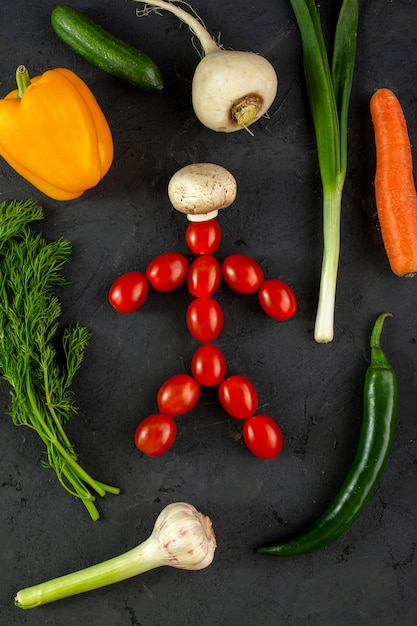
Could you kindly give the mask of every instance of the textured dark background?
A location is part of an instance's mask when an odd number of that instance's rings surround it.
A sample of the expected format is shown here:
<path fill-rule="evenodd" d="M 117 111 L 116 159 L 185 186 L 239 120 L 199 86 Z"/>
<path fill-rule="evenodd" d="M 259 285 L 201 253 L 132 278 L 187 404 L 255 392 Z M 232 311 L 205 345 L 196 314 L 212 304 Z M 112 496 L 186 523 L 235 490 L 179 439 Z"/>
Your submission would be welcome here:
<path fill-rule="evenodd" d="M 44 206 L 45 218 L 41 226 L 46 238 L 69 237 L 74 254 L 65 271 L 73 284 L 60 293 L 63 325 L 77 321 L 90 328 L 94 337 L 74 386 L 80 413 L 67 427 L 84 466 L 99 479 L 120 485 L 123 494 L 98 502 L 103 519 L 93 524 L 82 506 L 63 491 L 52 472 L 41 468 L 42 447 L 33 433 L 13 426 L 7 415 L 8 387 L 1 383 L 0 511 L 0 622 L 2 626 L 128 626 L 279 626 L 410 626 L 416 623 L 417 589 L 415 556 L 417 513 L 416 397 L 417 385 L 417 279 L 397 279 L 388 268 L 376 217 L 373 184 L 375 161 L 369 99 L 375 89 L 386 85 L 397 92 L 407 117 L 412 144 L 417 144 L 416 22 L 417 4 L 411 0 L 361 2 L 357 63 L 350 110 L 348 175 L 345 187 L 334 343 L 318 346 L 312 336 L 317 300 L 322 243 L 321 194 L 314 136 L 304 86 L 299 35 L 288 0 L 194 0 L 193 6 L 225 47 L 261 52 L 274 64 L 280 79 L 279 93 L 266 119 L 254 126 L 255 138 L 244 132 L 225 135 L 206 130 L 194 116 L 190 102 L 190 83 L 198 58 L 187 29 L 171 14 L 137 19 L 135 3 L 122 0 L 74 0 L 72 4 L 115 33 L 150 54 L 162 69 L 166 89 L 161 93 L 141 94 L 100 72 L 66 48 L 53 33 L 49 20 L 55 1 L 2 0 L 0 7 L 0 84 L 2 97 L 14 88 L 14 69 L 23 62 L 34 76 L 59 65 L 73 69 L 89 84 L 108 118 L 115 141 L 115 162 L 103 182 L 74 202 L 60 203 L 43 196 L 18 176 L 4 161 L 0 161 L 0 200 L 34 198 Z M 286 323 L 275 322 L 261 313 L 254 298 L 239 296 L 222 287 L 217 295 L 225 310 L 225 328 L 218 342 L 226 356 L 230 373 L 246 374 L 257 385 L 261 407 L 279 421 L 286 439 L 279 458 L 269 463 L 252 457 L 241 440 L 239 423 L 223 414 L 211 393 L 205 390 L 197 408 L 179 420 L 178 440 L 171 452 L 157 459 L 144 458 L 133 446 L 132 435 L 139 420 L 154 411 L 157 388 L 169 375 L 187 371 L 196 346 L 185 329 L 184 316 L 189 297 L 184 289 L 168 295 L 152 293 L 141 310 L 129 316 L 119 316 L 107 303 L 107 289 L 118 275 L 133 268 L 143 272 L 151 258 L 164 251 L 188 252 L 184 239 L 186 219 L 171 209 L 166 193 L 168 179 L 180 166 L 199 161 L 213 161 L 230 169 L 238 181 L 238 199 L 219 217 L 224 239 L 217 258 L 238 251 L 259 260 L 267 276 L 281 278 L 293 286 L 299 301 L 298 315 Z M 284 537 L 310 522 L 332 500 L 353 458 L 361 421 L 363 376 L 369 360 L 368 340 L 374 319 L 383 310 L 393 311 L 384 328 L 383 345 L 399 376 L 398 424 L 392 455 L 376 492 L 359 519 L 343 537 L 319 552 L 296 558 L 276 559 L 255 554 L 255 546 Z M 160 510 L 169 502 L 187 500 L 212 518 L 218 542 L 215 561 L 200 573 L 162 568 L 117 585 L 25 613 L 13 606 L 14 593 L 19 589 L 117 555 L 146 539 Z M 326 36 L 333 31 L 340 2 L 322 0 L 321 9 Z"/>

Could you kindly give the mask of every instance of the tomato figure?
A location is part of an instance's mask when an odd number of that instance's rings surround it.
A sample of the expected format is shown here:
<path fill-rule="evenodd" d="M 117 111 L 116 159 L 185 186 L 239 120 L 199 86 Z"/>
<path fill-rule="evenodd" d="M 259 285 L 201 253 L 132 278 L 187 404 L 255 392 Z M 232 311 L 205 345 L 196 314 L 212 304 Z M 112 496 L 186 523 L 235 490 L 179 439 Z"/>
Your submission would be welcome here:
<path fill-rule="evenodd" d="M 177 374 L 166 380 L 160 388 L 157 395 L 157 402 L 159 411 L 174 416 L 180 415 L 192 409 L 198 402 L 200 394 L 200 387 L 196 380 L 187 374 Z"/>
<path fill-rule="evenodd" d="M 172 416 L 161 413 L 155 413 L 142 420 L 136 429 L 134 436 L 134 442 L 136 447 L 146 455 L 152 457 L 159 456 L 165 453 L 173 444 L 175 440 L 177 428 Z"/>
<path fill-rule="evenodd" d="M 252 294 L 258 289 L 264 279 L 264 274 L 262 269 L 258 263 L 253 259 L 243 254 L 234 254 L 226 257 L 222 264 L 222 274 L 225 281 L 234 291 L 243 294 Z"/>
<path fill-rule="evenodd" d="M 221 350 L 216 346 L 210 343 L 206 343 L 197 349 L 192 359 L 191 366 L 192 373 L 197 382 L 202 386 L 218 386 L 222 381 L 226 373 L 226 360 Z"/>
<path fill-rule="evenodd" d="M 117 278 L 109 290 L 108 299 L 111 305 L 120 313 L 130 313 L 138 309 L 144 302 L 148 294 L 149 286 L 146 276 L 139 272 L 133 271 L 124 274 Z"/>
<path fill-rule="evenodd" d="M 224 318 L 223 310 L 218 302 L 211 298 L 197 298 L 192 301 L 188 307 L 186 313 L 186 324 L 191 335 L 197 340 L 203 343 L 210 342 L 217 338 L 223 328 Z"/>
<path fill-rule="evenodd" d="M 203 297 L 207 298 L 214 294 L 220 284 L 222 275 L 220 264 L 213 255 L 199 255 L 192 263 L 189 269 L 187 279 L 188 289 L 191 295 L 195 297 Z"/>
<path fill-rule="evenodd" d="M 273 459 L 279 454 L 282 448 L 283 438 L 281 429 L 275 421 L 269 416 L 263 414 L 259 414 L 252 417 L 245 422 L 243 428 L 243 437 L 246 445 L 251 452 L 256 456 L 262 459 Z"/>
<path fill-rule="evenodd" d="M 212 219 L 207 221 L 197 222 L 190 222 L 187 227 L 185 235 L 186 242 L 191 251 L 195 254 L 211 254 L 219 247 L 221 240 L 221 229 L 216 219 Z"/>
<path fill-rule="evenodd" d="M 173 290 L 180 286 L 187 277 L 188 267 L 188 260 L 181 254 L 173 252 L 168 252 L 155 257 L 149 264 L 146 270 L 146 276 L 154 289 L 161 292 L 168 292 Z"/>
<path fill-rule="evenodd" d="M 258 395 L 255 387 L 252 382 L 243 376 L 239 375 L 232 375 L 221 383 L 218 390 L 218 394 L 219 400 L 225 411 L 233 417 L 240 420 L 246 420 L 254 415 L 258 405 Z"/>
<path fill-rule="evenodd" d="M 261 285 L 258 292 L 258 296 L 259 302 L 264 312 L 269 316 L 277 320 L 286 320 L 292 317 L 297 312 L 297 300 L 294 292 L 287 284 L 280 280 L 276 279 L 266 279 Z"/>

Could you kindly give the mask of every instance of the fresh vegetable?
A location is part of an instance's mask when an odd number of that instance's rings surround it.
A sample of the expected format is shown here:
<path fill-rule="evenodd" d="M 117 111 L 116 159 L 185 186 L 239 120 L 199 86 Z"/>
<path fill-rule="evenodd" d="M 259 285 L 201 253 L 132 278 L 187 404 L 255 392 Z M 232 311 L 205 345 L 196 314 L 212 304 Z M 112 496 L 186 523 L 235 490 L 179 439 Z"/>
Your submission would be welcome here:
<path fill-rule="evenodd" d="M 175 441 L 177 428 L 173 416 L 162 413 L 155 413 L 143 419 L 137 427 L 134 436 L 135 446 L 142 452 L 148 456 L 153 457 L 162 455 L 170 449 Z"/>
<path fill-rule="evenodd" d="M 282 448 L 283 440 L 282 431 L 276 422 L 269 416 L 262 414 L 258 414 L 246 420 L 243 427 L 243 437 L 246 445 L 253 454 L 258 457 L 266 460 L 270 460 L 277 457 Z"/>
<path fill-rule="evenodd" d="M 207 298 L 213 295 L 220 285 L 222 274 L 220 264 L 213 255 L 199 255 L 191 264 L 187 278 L 187 282 L 189 293 L 195 297 L 203 297 Z"/>
<path fill-rule="evenodd" d="M 220 384 L 224 378 L 226 373 L 226 360 L 221 350 L 216 346 L 210 343 L 205 343 L 197 349 L 193 356 L 191 364 L 191 370 L 194 377 L 201 386 L 216 386 Z"/>
<path fill-rule="evenodd" d="M 186 313 L 186 325 L 191 335 L 197 340 L 204 343 L 214 341 L 218 336 L 223 328 L 224 316 L 221 306 L 214 298 L 197 298 L 192 301 L 188 307 Z"/>
<path fill-rule="evenodd" d="M 200 19 L 191 15 L 173 3 L 162 0 L 135 0 L 148 6 L 141 12 L 137 11 L 138 16 L 149 14 L 149 7 L 164 9 L 172 13 L 188 26 L 193 34 L 200 42 L 204 54 L 196 69 L 192 82 L 192 102 L 195 113 L 200 122 L 210 129 L 219 132 L 233 132 L 250 126 L 265 114 L 275 99 L 278 85 L 277 75 L 271 63 L 259 54 L 224 49 L 218 45 L 210 35 Z"/>
<path fill-rule="evenodd" d="M 397 382 L 396 375 L 380 345 L 380 337 L 385 319 L 391 313 L 382 313 L 376 320 L 370 339 L 371 355 L 371 362 L 366 372 L 364 387 L 364 396 L 363 421 L 357 450 L 350 469 L 339 491 L 333 501 L 325 511 L 310 527 L 293 537 L 270 546 L 257 549 L 259 553 L 281 556 L 297 555 L 316 550 L 335 540 L 347 530 L 359 515 L 374 492 L 388 459 L 393 441 L 396 416 L 397 398 Z"/>
<path fill-rule="evenodd" d="M 174 208 L 180 212 L 185 213 L 190 221 L 209 220 L 217 216 L 219 210 L 229 207 L 234 202 L 237 192 L 237 184 L 233 175 L 224 167 L 210 163 L 196 163 L 185 166 L 177 171 L 171 178 L 168 185 L 168 196 Z"/>
<path fill-rule="evenodd" d="M 412 154 L 406 121 L 400 102 L 391 90 L 384 88 L 375 92 L 371 98 L 370 105 L 375 137 L 377 163 L 376 164 L 375 187 L 376 204 L 381 231 L 386 252 L 392 271 L 399 276 L 412 277 L 417 273 L 417 196 L 413 174 Z"/>
<path fill-rule="evenodd" d="M 8 412 L 16 426 L 27 426 L 39 435 L 45 447 L 45 456 L 41 464 L 54 470 L 61 485 L 71 494 L 81 500 L 94 520 L 98 519 L 99 514 L 94 502 L 96 494 L 104 496 L 107 492 L 117 494 L 119 489 L 95 480 L 79 464 L 75 450 L 64 429 L 64 425 L 77 411 L 71 389 L 72 381 L 82 362 L 85 349 L 90 339 L 89 330 L 77 324 L 64 330 L 62 340 L 62 353 L 58 360 L 56 337 L 62 308 L 54 290 L 67 284 L 61 270 L 71 255 L 71 244 L 63 238 L 49 243 L 40 235 L 31 234 L 28 224 L 43 217 L 42 207 L 32 201 L 20 202 L 0 203 L 0 376 L 10 384 L 11 404 Z"/>
<path fill-rule="evenodd" d="M 161 512 L 156 520 L 154 528 L 149 538 L 139 545 L 126 553 L 90 567 L 19 591 L 15 597 L 15 606 L 24 609 L 29 609 L 81 593 L 97 589 L 135 576 L 161 566 L 169 566 L 185 570 L 202 570 L 212 563 L 216 547 L 216 541 L 210 518 L 199 512 L 189 503 L 177 502 L 168 505 Z"/>
<path fill-rule="evenodd" d="M 0 103 L 0 154 L 17 172 L 43 193 L 57 200 L 68 200 L 78 198 L 87 190 L 97 185 L 110 168 L 113 160 L 113 141 L 108 123 L 92 92 L 79 77 L 68 69 L 58 68 L 47 71 L 42 75 L 30 79 L 27 69 L 22 64 L 16 71 L 17 89 L 9 93 Z"/>
<path fill-rule="evenodd" d="M 181 285 L 186 279 L 188 271 L 188 260 L 181 254 L 173 252 L 168 252 L 157 256 L 151 261 L 146 269 L 146 276 L 153 288 L 158 291 L 163 292 L 172 291 Z"/>
<path fill-rule="evenodd" d="M 347 170 L 347 134 L 348 110 L 355 64 L 358 18 L 358 0 L 343 0 L 336 27 L 331 70 L 329 63 L 319 15 L 319 11 L 314 0 L 290 0 L 297 21 L 301 36 L 304 61 L 304 72 L 315 131 L 323 193 L 323 231 L 324 245 L 318 306 L 315 327 L 315 340 L 320 343 L 332 342 L 334 335 L 334 314 L 337 277 L 340 249 L 340 229 L 342 194 Z"/>
<path fill-rule="evenodd" d="M 266 314 L 274 319 L 283 321 L 288 319 L 295 315 L 297 308 L 297 300 L 294 292 L 289 285 L 278 279 L 266 279 L 261 284 L 258 291 L 258 299 L 262 309 Z"/>
<path fill-rule="evenodd" d="M 238 375 L 232 375 L 222 382 L 218 389 L 218 398 L 225 411 L 235 418 L 241 420 L 246 420 L 254 415 L 258 406 L 258 394 L 256 389 L 252 382 L 244 376 Z"/>
<path fill-rule="evenodd" d="M 222 264 L 222 274 L 225 281 L 232 289 L 241 294 L 252 294 L 259 288 L 264 278 L 264 274 L 262 269 L 258 263 L 253 259 L 243 254 L 233 254 L 226 257 Z"/>
<path fill-rule="evenodd" d="M 200 222 L 190 221 L 186 229 L 185 239 L 188 246 L 194 254 L 213 254 L 218 248 L 221 242 L 222 233 L 221 232 L 221 228 L 217 220 L 213 218 L 209 220 Z"/>
<path fill-rule="evenodd" d="M 143 52 L 119 39 L 94 22 L 91 18 L 80 11 L 68 5 L 60 5 L 53 10 L 51 16 L 51 26 L 60 39 L 76 53 L 103 71 L 144 91 L 160 90 L 164 87 L 160 71 L 154 61 Z"/>
<path fill-rule="evenodd" d="M 114 282 L 110 288 L 108 298 L 111 305 L 119 312 L 124 314 L 133 312 L 142 306 L 146 299 L 149 289 L 149 284 L 147 278 L 142 272 L 132 271 L 119 276 Z"/>
<path fill-rule="evenodd" d="M 200 387 L 196 380 L 186 374 L 178 374 L 172 376 L 163 383 L 158 392 L 157 397 L 157 403 L 160 412 L 175 416 L 180 415 L 189 411 L 197 404 L 200 396 Z"/>

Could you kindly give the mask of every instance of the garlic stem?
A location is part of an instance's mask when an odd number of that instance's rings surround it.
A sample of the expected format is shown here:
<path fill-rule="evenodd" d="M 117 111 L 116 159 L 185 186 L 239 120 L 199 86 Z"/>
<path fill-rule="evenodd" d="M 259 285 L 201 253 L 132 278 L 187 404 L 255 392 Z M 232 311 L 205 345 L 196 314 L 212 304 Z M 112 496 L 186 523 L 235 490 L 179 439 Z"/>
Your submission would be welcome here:
<path fill-rule="evenodd" d="M 15 605 L 20 608 L 28 609 L 118 582 L 158 567 L 167 565 L 181 569 L 198 570 L 210 565 L 214 557 L 216 542 L 210 519 L 196 510 L 192 505 L 180 502 L 169 505 L 159 514 L 151 535 L 138 546 L 123 554 L 87 568 L 20 590 L 15 596 Z"/>

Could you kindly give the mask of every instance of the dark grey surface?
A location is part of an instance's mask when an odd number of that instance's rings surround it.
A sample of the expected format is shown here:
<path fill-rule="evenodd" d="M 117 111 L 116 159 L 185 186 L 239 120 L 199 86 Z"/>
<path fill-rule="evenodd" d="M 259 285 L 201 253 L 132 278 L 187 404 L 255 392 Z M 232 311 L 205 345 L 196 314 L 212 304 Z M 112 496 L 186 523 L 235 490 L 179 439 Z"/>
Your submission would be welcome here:
<path fill-rule="evenodd" d="M 357 65 L 353 89 L 349 131 L 349 170 L 345 187 L 334 343 L 319 346 L 312 338 L 321 262 L 321 195 L 314 138 L 302 73 L 299 34 L 287 0 L 193 1 L 193 6 L 226 47 L 262 52 L 274 65 L 280 78 L 279 92 L 268 118 L 256 124 L 254 139 L 244 132 L 227 135 L 210 132 L 197 121 L 190 106 L 190 81 L 198 59 L 187 29 L 169 14 L 135 18 L 136 3 L 113 0 L 75 1 L 71 3 L 121 37 L 148 52 L 162 68 L 166 88 L 160 93 L 140 94 L 95 69 L 61 44 L 48 23 L 55 1 L 3 0 L 0 6 L 0 76 L 2 97 L 14 87 L 14 68 L 24 62 L 34 76 L 58 65 L 76 71 L 92 88 L 112 127 L 115 145 L 114 165 L 101 183 L 78 200 L 60 204 L 40 194 L 0 161 L 0 200 L 35 197 L 46 209 L 42 230 L 47 238 L 66 236 L 73 244 L 73 256 L 66 272 L 73 284 L 60 294 L 64 324 L 78 321 L 90 328 L 94 337 L 74 386 L 81 413 L 67 426 L 83 465 L 97 478 L 120 485 L 123 494 L 98 502 L 103 519 L 93 524 L 81 505 L 61 490 L 53 473 L 39 467 L 43 448 L 32 432 L 14 427 L 6 414 L 9 388 L 1 383 L 0 512 L 0 623 L 5 626 L 138 626 L 368 626 L 411 625 L 417 622 L 417 588 L 415 556 L 417 513 L 416 397 L 417 385 L 417 279 L 398 279 L 389 270 L 377 223 L 373 187 L 375 160 L 368 99 L 377 87 L 394 88 L 403 104 L 414 146 L 417 142 L 415 23 L 417 4 L 409 0 L 361 2 Z M 288 323 L 276 323 L 261 313 L 255 299 L 236 296 L 224 287 L 217 293 L 225 312 L 225 328 L 218 342 L 226 356 L 230 373 L 246 374 L 257 386 L 261 406 L 280 422 L 286 439 L 279 458 L 269 463 L 251 457 L 240 439 L 240 425 L 223 414 L 210 391 L 204 392 L 197 408 L 179 421 L 178 440 L 170 453 L 157 459 L 144 458 L 133 446 L 132 435 L 139 420 L 154 410 L 157 389 L 168 376 L 188 370 L 195 345 L 185 328 L 184 313 L 189 297 L 184 289 L 172 294 L 151 294 L 141 311 L 120 317 L 107 303 L 107 289 L 118 275 L 133 268 L 142 271 L 156 254 L 170 250 L 186 253 L 184 217 L 172 211 L 166 195 L 168 179 L 180 166 L 206 160 L 228 167 L 238 180 L 238 199 L 219 219 L 224 235 L 218 258 L 239 251 L 260 261 L 267 277 L 279 277 L 294 286 L 300 310 Z M 275 559 L 255 554 L 254 547 L 287 535 L 311 521 L 334 496 L 352 460 L 361 422 L 363 376 L 369 360 L 368 339 L 375 316 L 385 309 L 395 314 L 386 324 L 382 341 L 399 378 L 398 425 L 392 454 L 377 491 L 359 519 L 343 537 L 319 552 L 297 558 Z M 19 589 L 117 555 L 147 537 L 160 510 L 171 501 L 187 500 L 212 518 L 219 545 L 213 565 L 199 573 L 163 568 L 105 589 L 26 612 L 13 607 L 13 595 Z M 325 27 L 333 27 L 340 2 L 322 0 L 321 5 Z"/>

